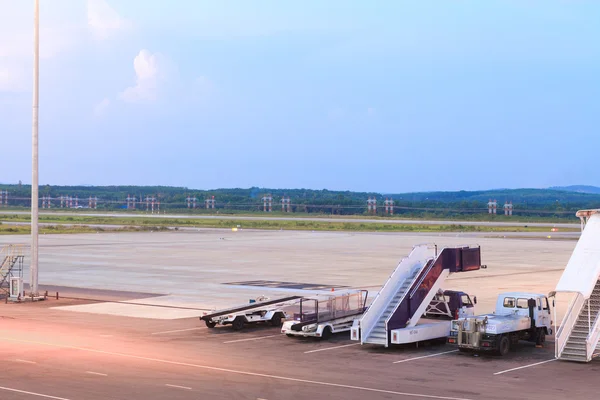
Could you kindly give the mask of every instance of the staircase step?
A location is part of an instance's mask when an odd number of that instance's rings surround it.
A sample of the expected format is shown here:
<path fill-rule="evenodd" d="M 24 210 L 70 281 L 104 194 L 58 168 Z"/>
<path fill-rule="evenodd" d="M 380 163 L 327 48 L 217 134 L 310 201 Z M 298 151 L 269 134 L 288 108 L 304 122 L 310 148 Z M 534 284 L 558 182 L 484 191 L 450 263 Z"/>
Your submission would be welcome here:
<path fill-rule="evenodd" d="M 561 354 L 562 355 L 558 358 L 561 360 L 570 361 L 582 362 L 586 362 L 587 361 L 586 357 L 579 356 L 575 355 Z"/>
<path fill-rule="evenodd" d="M 383 339 L 373 338 L 370 337 L 364 340 L 364 343 L 368 344 L 372 344 L 385 345 L 388 339 L 384 338 Z"/>
<path fill-rule="evenodd" d="M 586 356 L 586 352 L 584 351 L 574 350 L 568 349 L 570 350 L 564 349 L 561 355 L 561 356 L 574 357 L 581 357 L 585 358 Z"/>

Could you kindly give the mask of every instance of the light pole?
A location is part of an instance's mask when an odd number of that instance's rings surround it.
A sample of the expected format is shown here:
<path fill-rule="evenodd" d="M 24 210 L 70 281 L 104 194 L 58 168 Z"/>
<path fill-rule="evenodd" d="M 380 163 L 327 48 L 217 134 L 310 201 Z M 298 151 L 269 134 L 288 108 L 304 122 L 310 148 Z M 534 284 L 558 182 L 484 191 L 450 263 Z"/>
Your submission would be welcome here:
<path fill-rule="evenodd" d="M 39 0 L 34 0 L 34 55 L 33 78 L 32 133 L 32 177 L 31 200 L 31 241 L 30 288 L 32 298 L 38 296 L 38 218 L 39 206 L 38 202 L 39 198 L 38 185 L 38 124 L 39 102 Z"/>

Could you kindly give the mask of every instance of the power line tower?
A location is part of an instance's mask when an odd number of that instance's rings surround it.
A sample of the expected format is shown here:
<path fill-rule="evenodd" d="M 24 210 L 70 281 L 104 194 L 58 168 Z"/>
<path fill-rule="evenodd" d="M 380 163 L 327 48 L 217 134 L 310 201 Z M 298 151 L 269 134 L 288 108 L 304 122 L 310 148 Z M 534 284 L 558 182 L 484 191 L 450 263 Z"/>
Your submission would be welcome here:
<path fill-rule="evenodd" d="M 282 212 L 290 212 L 291 210 L 291 201 L 289 197 L 284 196 L 281 198 Z"/>
<path fill-rule="evenodd" d="M 393 215 L 394 213 L 394 200 L 390 198 L 391 199 L 386 198 L 384 202 L 385 209 L 385 213 L 388 214 Z"/>
<path fill-rule="evenodd" d="M 372 196 L 374 197 L 369 196 L 367 203 L 368 212 L 371 214 L 376 214 L 377 210 L 377 201 L 376 197 Z"/>
<path fill-rule="evenodd" d="M 206 209 L 215 209 L 215 199 L 213 195 L 211 198 L 209 198 L 205 199 L 205 205 Z"/>
<path fill-rule="evenodd" d="M 263 201 L 263 211 L 266 212 L 272 212 L 272 201 L 273 199 L 271 194 L 267 194 L 269 195 L 265 195 L 261 200 Z"/>

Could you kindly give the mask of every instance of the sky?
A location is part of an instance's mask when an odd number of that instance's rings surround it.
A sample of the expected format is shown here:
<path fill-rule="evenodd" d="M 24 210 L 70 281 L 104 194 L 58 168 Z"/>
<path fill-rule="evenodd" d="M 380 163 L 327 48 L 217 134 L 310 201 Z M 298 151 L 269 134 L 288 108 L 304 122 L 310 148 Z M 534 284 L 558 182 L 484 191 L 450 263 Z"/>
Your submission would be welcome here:
<path fill-rule="evenodd" d="M 242 0 L 40 0 L 40 74 L 39 153 L 40 185 L 167 185 L 203 189 L 240 187 L 299 188 L 386 192 L 492 189 L 582 184 L 600 185 L 595 149 L 600 145 L 600 122 L 600 1 L 519 0 L 405 1 L 306 0 L 301 2 Z M 0 183 L 31 183 L 31 150 L 33 63 L 33 1 L 0 0 Z"/>

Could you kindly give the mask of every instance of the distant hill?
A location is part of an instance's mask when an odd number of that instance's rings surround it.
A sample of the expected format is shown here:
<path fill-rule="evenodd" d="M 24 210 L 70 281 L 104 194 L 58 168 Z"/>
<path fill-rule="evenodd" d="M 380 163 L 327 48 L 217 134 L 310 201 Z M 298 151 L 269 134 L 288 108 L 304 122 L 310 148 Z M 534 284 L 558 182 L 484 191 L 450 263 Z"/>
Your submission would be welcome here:
<path fill-rule="evenodd" d="M 600 187 L 585 185 L 573 185 L 569 186 L 561 186 L 548 188 L 551 190 L 555 190 L 571 192 L 584 193 L 596 194 L 600 194 Z"/>

